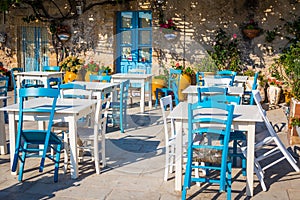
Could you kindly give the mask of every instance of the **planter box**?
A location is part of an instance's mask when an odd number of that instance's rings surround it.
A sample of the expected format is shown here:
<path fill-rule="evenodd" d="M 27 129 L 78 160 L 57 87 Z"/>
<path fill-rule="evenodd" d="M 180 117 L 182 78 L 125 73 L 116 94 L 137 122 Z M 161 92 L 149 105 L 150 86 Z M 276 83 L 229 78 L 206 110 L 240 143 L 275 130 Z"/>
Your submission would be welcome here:
<path fill-rule="evenodd" d="M 300 117 L 300 101 L 296 100 L 297 99 L 292 98 L 290 104 L 290 115 L 289 120 L 288 133 L 288 138 L 290 142 L 291 145 L 300 144 L 300 141 L 299 136 L 297 132 L 295 127 L 290 126 L 291 120 L 291 118 L 296 117 Z"/>

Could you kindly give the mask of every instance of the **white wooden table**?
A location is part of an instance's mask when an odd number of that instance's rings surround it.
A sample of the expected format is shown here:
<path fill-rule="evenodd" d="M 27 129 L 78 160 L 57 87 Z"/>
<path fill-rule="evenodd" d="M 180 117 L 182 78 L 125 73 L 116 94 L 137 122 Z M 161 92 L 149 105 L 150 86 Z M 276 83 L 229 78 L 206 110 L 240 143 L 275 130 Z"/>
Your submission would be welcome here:
<path fill-rule="evenodd" d="M 111 93 L 115 91 L 118 86 L 119 88 L 119 83 L 114 83 L 96 82 L 91 82 L 79 81 L 75 81 L 74 84 L 84 85 L 86 88 L 86 90 L 92 90 L 93 94 L 97 99 L 101 99 L 101 96 L 106 94 Z"/>
<path fill-rule="evenodd" d="M 6 137 L 5 129 L 4 118 L 4 112 L 1 111 L 0 114 L 0 155 L 7 154 L 7 150 Z M 10 97 L 4 96 L 0 96 L 0 108 L 4 107 L 3 106 L 4 100 L 8 99 Z"/>
<path fill-rule="evenodd" d="M 48 87 L 48 86 L 47 82 L 49 78 L 61 78 L 62 81 L 63 79 L 63 72 L 56 72 L 38 71 L 28 71 L 26 72 L 19 72 L 15 74 L 17 77 L 17 83 L 16 81 L 17 91 L 20 87 L 21 89 L 21 84 L 23 80 L 38 80 L 42 82 L 44 86 L 44 87 Z M 18 95 L 18 90 L 17 92 L 17 97 Z"/>
<path fill-rule="evenodd" d="M 197 88 L 202 87 L 206 87 L 204 86 L 191 85 L 182 91 L 183 94 L 187 94 L 187 102 L 190 103 L 194 103 L 198 101 L 198 93 Z M 242 96 L 245 88 L 241 87 L 228 86 L 228 93 L 229 95 L 233 95 Z"/>
<path fill-rule="evenodd" d="M 247 176 L 246 191 L 248 196 L 253 196 L 253 190 L 254 156 L 255 132 L 255 122 L 264 122 L 259 113 L 256 105 L 236 105 L 234 109 L 233 126 L 234 130 L 242 130 L 247 131 L 247 150 L 248 148 L 247 157 Z M 183 126 L 186 126 L 188 121 L 188 102 L 180 102 L 168 116 L 169 119 L 175 119 L 175 127 L 177 136 L 176 139 L 176 146 L 175 173 L 175 191 L 182 191 L 182 169 L 183 165 L 182 156 L 182 149 L 183 141 L 182 137 L 183 133 Z"/>
<path fill-rule="evenodd" d="M 114 74 L 113 73 L 111 82 L 121 82 L 125 80 L 130 80 L 130 83 L 140 83 L 141 85 L 141 90 L 140 109 L 143 114 L 145 111 L 145 93 L 147 83 L 149 86 L 149 100 L 148 105 L 151 110 L 152 106 L 152 74 L 139 74 L 121 73 L 116 73 L 118 74 Z"/>
<path fill-rule="evenodd" d="M 55 115 L 53 120 L 62 120 L 68 122 L 69 126 L 70 153 L 71 171 L 71 178 L 76 179 L 78 176 L 78 166 L 77 143 L 77 122 L 80 118 L 84 117 L 93 112 L 94 112 L 97 100 L 78 99 L 58 99 L 57 102 Z M 2 111 L 8 111 L 9 123 L 10 152 L 11 167 L 12 165 L 15 149 L 15 139 L 17 131 L 17 125 L 19 109 L 19 104 L 14 104 L 0 109 Z M 25 108 L 36 107 L 40 105 L 47 105 L 51 106 L 52 100 L 45 98 L 35 98 L 28 100 L 25 104 Z M 39 121 L 39 120 L 35 113 L 31 113 L 24 116 L 24 120 L 33 121 Z"/>

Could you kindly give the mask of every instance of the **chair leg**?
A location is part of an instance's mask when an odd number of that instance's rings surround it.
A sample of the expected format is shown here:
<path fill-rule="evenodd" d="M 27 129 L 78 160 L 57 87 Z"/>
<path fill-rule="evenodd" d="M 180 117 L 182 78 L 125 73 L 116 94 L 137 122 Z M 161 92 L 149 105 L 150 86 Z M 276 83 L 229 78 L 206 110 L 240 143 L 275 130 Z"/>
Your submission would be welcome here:
<path fill-rule="evenodd" d="M 54 182 L 57 182 L 58 180 L 59 163 L 60 159 L 61 149 L 61 144 L 58 144 L 56 148 L 55 162 L 54 177 Z"/>
<path fill-rule="evenodd" d="M 159 94 L 159 91 L 160 90 L 156 89 L 155 94 L 156 99 L 155 102 L 155 108 L 157 108 L 159 100 L 158 101 L 159 97 L 158 98 Z"/>
<path fill-rule="evenodd" d="M 227 171 L 226 186 L 227 196 L 227 200 L 230 200 L 231 198 L 231 193 L 232 177 L 232 164 L 233 163 L 229 162 L 227 164 Z"/>
<path fill-rule="evenodd" d="M 167 181 L 168 180 L 169 166 L 170 159 L 169 148 L 170 147 L 166 146 L 165 161 L 165 168 L 164 177 L 164 181 Z"/>
<path fill-rule="evenodd" d="M 22 155 L 20 160 L 21 162 L 20 161 L 20 166 L 18 180 L 21 181 L 22 181 L 24 168 L 26 157 L 26 152 L 27 146 L 28 146 L 26 142 L 25 141 L 23 148 L 24 148 L 22 152 Z"/>

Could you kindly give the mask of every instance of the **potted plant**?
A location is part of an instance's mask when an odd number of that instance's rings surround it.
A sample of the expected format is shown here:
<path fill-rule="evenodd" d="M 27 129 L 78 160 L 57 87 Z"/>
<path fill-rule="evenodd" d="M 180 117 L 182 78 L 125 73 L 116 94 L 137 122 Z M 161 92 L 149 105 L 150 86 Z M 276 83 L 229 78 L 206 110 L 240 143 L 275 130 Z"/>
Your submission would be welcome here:
<path fill-rule="evenodd" d="M 169 72 L 164 65 L 162 65 L 160 73 L 152 78 L 152 96 L 154 99 L 154 101 L 156 97 L 155 93 L 157 88 L 161 88 L 166 87 L 168 86 L 168 82 Z"/>
<path fill-rule="evenodd" d="M 83 60 L 78 58 L 77 56 L 69 56 L 65 58 L 59 63 L 59 65 L 61 68 L 61 70 L 65 72 L 64 78 L 64 82 L 67 83 L 67 82 L 71 82 L 77 78 L 77 74 L 81 68 L 83 64 Z"/>
<path fill-rule="evenodd" d="M 160 30 L 161 30 L 163 34 L 164 32 L 164 37 L 168 40 L 172 40 L 176 38 L 177 36 L 176 32 L 177 30 L 177 26 L 176 28 L 175 24 L 172 19 L 170 19 L 168 20 L 167 21 L 160 24 Z"/>
<path fill-rule="evenodd" d="M 291 126 L 295 128 L 297 132 L 299 137 L 300 137 L 300 118 L 298 117 L 292 117 L 290 123 Z"/>
<path fill-rule="evenodd" d="M 256 22 L 252 19 L 251 19 L 247 22 L 242 24 L 242 31 L 244 35 L 250 39 L 254 39 L 253 38 L 258 36 L 261 31 L 261 29 L 258 25 L 258 22 Z"/>
<path fill-rule="evenodd" d="M 177 62 L 175 65 L 173 61 L 171 64 L 171 67 L 175 69 L 182 70 L 182 75 L 180 79 L 180 82 L 178 87 L 179 93 L 178 91 L 179 99 L 180 100 L 184 100 L 185 98 L 184 94 L 182 94 L 182 90 L 183 90 L 188 87 L 188 86 L 192 84 L 192 80 L 194 77 L 194 83 L 196 79 L 195 75 L 195 71 L 190 67 L 191 66 L 185 67 Z"/>

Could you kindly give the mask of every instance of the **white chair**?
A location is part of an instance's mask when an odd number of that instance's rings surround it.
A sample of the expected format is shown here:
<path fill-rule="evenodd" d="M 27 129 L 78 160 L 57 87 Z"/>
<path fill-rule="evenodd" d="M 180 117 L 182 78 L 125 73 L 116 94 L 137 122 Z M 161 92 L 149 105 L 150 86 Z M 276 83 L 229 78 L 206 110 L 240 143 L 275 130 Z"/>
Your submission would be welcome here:
<path fill-rule="evenodd" d="M 133 97 L 136 96 L 140 96 L 141 94 L 141 88 L 139 83 L 132 83 L 134 84 L 130 84 L 129 88 L 129 92 L 130 104 L 132 107 L 133 103 Z M 132 69 L 128 70 L 128 73 L 131 74 L 146 74 L 146 70 L 145 69 L 135 68 L 137 69 Z"/>
<path fill-rule="evenodd" d="M 164 124 L 165 140 L 166 155 L 165 160 L 165 166 L 164 181 L 168 181 L 168 173 L 173 173 L 175 164 L 175 155 L 176 137 L 174 119 L 171 119 L 169 122 L 167 119 L 166 112 L 166 108 L 169 107 L 169 109 L 170 113 L 173 109 L 173 102 L 172 97 L 173 96 L 170 95 L 163 97 L 160 99 L 160 103 L 162 111 L 162 116 Z M 199 170 L 195 170 L 195 177 L 199 177 Z M 183 142 L 184 144 L 188 142 L 186 137 Z M 186 145 L 184 145 L 184 151 L 186 155 L 186 146 Z M 195 161 L 195 165 L 199 165 L 199 163 Z M 205 174 L 205 170 L 202 170 L 202 173 Z M 200 182 L 197 182 L 197 185 L 200 186 Z M 168 125 L 170 122 L 170 131 Z M 185 158 L 187 156 L 185 155 L 184 155 Z"/>
<path fill-rule="evenodd" d="M 263 191 L 267 191 L 267 188 L 264 182 L 264 171 L 280 162 L 285 159 L 289 162 L 289 164 L 293 167 L 295 171 L 300 172 L 296 161 L 288 151 L 278 136 L 268 119 L 265 111 L 262 107 L 260 103 L 262 99 L 258 90 L 253 90 L 253 97 L 255 102 L 264 121 L 268 131 L 269 135 L 262 140 L 256 143 L 255 146 L 254 170 L 259 180 L 262 187 Z M 280 158 L 267 164 L 266 159 L 273 156 L 278 153 L 280 153 L 283 155 Z M 247 147 L 242 147 L 241 150 L 246 158 L 247 152 Z M 263 150 L 262 153 L 259 152 L 259 150 Z M 262 167 L 262 161 L 264 161 Z"/>
<path fill-rule="evenodd" d="M 175 139 L 176 137 L 175 132 L 174 119 L 171 119 L 170 122 L 171 130 L 169 131 L 167 118 L 165 109 L 168 107 L 171 112 L 173 109 L 173 105 L 172 96 L 170 95 L 167 96 L 163 97 L 160 99 L 160 103 L 162 112 L 162 116 L 164 124 L 165 139 L 166 157 L 165 162 L 165 166 L 164 181 L 167 181 L 168 177 L 168 173 L 172 173 L 174 169 L 173 168 L 175 165 Z"/>
<path fill-rule="evenodd" d="M 96 174 L 100 174 L 100 164 L 99 153 L 101 150 L 102 166 L 105 167 L 106 165 L 105 144 L 105 137 L 107 122 L 108 109 L 109 109 L 111 98 L 109 97 L 103 97 L 103 99 L 98 100 L 95 113 L 93 123 L 92 122 L 93 126 L 92 125 L 84 127 L 79 127 L 78 130 L 78 135 L 81 140 L 84 144 L 78 147 L 84 151 L 89 152 L 91 153 L 93 157 L 95 162 Z M 101 149 L 99 152 L 99 147 L 101 144 Z"/>
<path fill-rule="evenodd" d="M 230 84 L 232 80 L 231 78 L 227 78 L 217 77 L 210 76 L 202 78 L 204 79 L 204 86 L 230 86 Z"/>
<path fill-rule="evenodd" d="M 85 91 L 85 86 L 80 85 L 72 83 L 68 83 L 66 84 L 62 84 L 59 86 L 60 92 L 60 98 L 64 99 L 65 98 L 74 98 L 87 99 L 91 99 L 92 97 L 92 91 L 86 90 Z M 60 122 L 55 122 L 52 126 L 52 131 L 58 133 L 58 134 L 62 132 L 68 133 L 68 127 L 69 127 L 68 123 L 63 121 L 58 121 Z M 69 141 L 68 134 L 64 134 L 64 172 L 66 173 L 68 165 L 68 159 Z M 78 120 L 80 121 L 79 125 L 82 126 L 86 125 L 91 122 L 88 116 L 87 118 Z M 77 143 L 81 147 L 82 143 L 80 139 L 79 140 L 78 138 Z"/>

